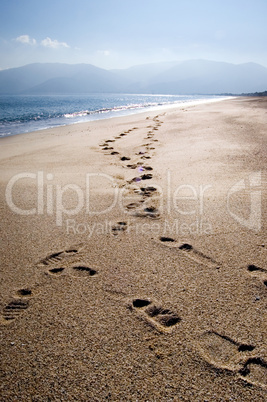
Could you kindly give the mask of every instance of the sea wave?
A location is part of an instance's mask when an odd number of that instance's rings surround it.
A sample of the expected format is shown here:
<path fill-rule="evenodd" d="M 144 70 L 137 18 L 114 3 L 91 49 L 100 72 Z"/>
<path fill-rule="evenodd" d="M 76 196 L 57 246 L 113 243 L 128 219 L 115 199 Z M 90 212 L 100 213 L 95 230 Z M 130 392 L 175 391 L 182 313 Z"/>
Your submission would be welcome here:
<path fill-rule="evenodd" d="M 80 111 L 72 113 L 68 113 L 64 114 L 65 119 L 66 118 L 71 118 L 82 117 L 84 116 L 98 114 L 112 112 L 118 112 L 137 109 L 160 106 L 170 104 L 177 103 L 179 102 L 164 102 L 162 103 L 155 102 L 151 103 L 144 103 L 134 104 L 124 105 L 108 108 L 103 108 L 95 110 L 88 110 Z"/>
<path fill-rule="evenodd" d="M 181 107 L 185 104 L 195 104 L 217 100 L 221 97 L 214 96 L 182 95 L 148 95 L 142 94 L 138 95 L 126 94 L 89 94 L 91 95 L 53 96 L 0 96 L 0 136 L 5 136 L 22 133 L 71 124 L 137 113 L 147 110 L 154 110 L 164 107 L 164 108 Z"/>

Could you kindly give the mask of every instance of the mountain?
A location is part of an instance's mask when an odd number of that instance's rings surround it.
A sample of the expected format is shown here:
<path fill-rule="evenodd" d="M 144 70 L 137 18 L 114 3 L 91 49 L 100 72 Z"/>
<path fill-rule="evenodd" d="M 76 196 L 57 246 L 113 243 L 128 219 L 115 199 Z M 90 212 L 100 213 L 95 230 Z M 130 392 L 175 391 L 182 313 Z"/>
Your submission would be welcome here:
<path fill-rule="evenodd" d="M 75 65 L 56 63 L 36 63 L 17 68 L 0 71 L 0 94 L 55 94 L 78 93 L 103 92 L 114 92 L 123 90 L 124 86 L 126 85 L 125 80 L 118 76 L 114 73 L 94 66 L 89 64 L 79 64 Z"/>
<path fill-rule="evenodd" d="M 200 60 L 192 60 L 183 62 L 167 70 L 152 78 L 146 89 L 148 92 L 176 94 L 178 93 L 185 94 L 208 94 L 231 93 L 254 92 L 262 90 L 267 87 L 267 68 L 254 63 L 249 63 L 237 65 L 228 63 Z"/>
<path fill-rule="evenodd" d="M 114 70 L 111 70 L 122 78 L 126 79 L 130 83 L 129 88 L 135 89 L 140 88 L 145 88 L 149 83 L 152 77 L 154 77 L 160 74 L 177 65 L 178 64 L 177 60 L 172 62 L 151 63 L 143 65 L 139 65 L 128 68 L 122 70 L 118 69 Z"/>
<path fill-rule="evenodd" d="M 232 93 L 236 94 L 261 92 L 267 89 L 267 68 L 255 63 L 235 64 L 202 60 L 189 60 L 182 62 L 175 62 L 157 63 L 135 66 L 127 69 L 105 70 L 89 64 L 78 64 L 74 65 L 55 63 L 38 63 L 0 71 L 0 94 L 51 94 L 106 93 L 110 92 L 125 93 L 171 94 L 209 94 Z"/>

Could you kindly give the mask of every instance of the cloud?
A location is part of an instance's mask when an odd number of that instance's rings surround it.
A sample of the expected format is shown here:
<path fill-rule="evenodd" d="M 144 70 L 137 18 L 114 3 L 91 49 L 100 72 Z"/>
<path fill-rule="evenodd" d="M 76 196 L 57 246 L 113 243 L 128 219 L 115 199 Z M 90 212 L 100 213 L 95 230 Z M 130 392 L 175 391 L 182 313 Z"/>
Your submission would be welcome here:
<path fill-rule="evenodd" d="M 53 40 L 49 37 L 47 37 L 37 44 L 37 41 L 33 38 L 32 38 L 28 35 L 21 35 L 14 40 L 23 44 L 32 45 L 40 45 L 45 47 L 54 49 L 65 48 L 69 48 L 70 46 L 65 42 L 59 42 L 57 39 Z"/>
<path fill-rule="evenodd" d="M 99 50 L 97 53 L 101 55 L 108 56 L 112 55 L 110 54 L 112 53 L 108 50 Z"/>
<path fill-rule="evenodd" d="M 52 39 L 48 37 L 41 41 L 41 45 L 45 47 L 56 49 L 61 48 L 69 48 L 69 46 L 68 44 L 64 42 L 60 42 L 57 40 L 52 40 Z"/>
<path fill-rule="evenodd" d="M 15 39 L 16 41 L 21 43 L 30 45 L 34 45 L 36 44 L 36 40 L 34 38 L 30 38 L 30 36 L 28 35 L 22 35 L 20 36 Z"/>

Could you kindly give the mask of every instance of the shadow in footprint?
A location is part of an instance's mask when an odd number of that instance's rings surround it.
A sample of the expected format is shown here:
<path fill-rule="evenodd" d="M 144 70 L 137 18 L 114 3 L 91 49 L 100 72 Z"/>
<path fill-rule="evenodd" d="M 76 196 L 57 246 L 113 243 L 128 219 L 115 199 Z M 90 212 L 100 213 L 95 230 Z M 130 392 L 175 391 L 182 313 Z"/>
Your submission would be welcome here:
<path fill-rule="evenodd" d="M 181 319 L 174 313 L 170 310 L 159 307 L 152 305 L 146 309 L 146 313 L 151 317 L 155 319 L 162 325 L 166 327 L 170 327 L 177 324 Z"/>
<path fill-rule="evenodd" d="M 148 166 L 143 166 L 143 168 L 147 171 L 151 171 L 154 169 L 152 167 Z"/>
<path fill-rule="evenodd" d="M 21 313 L 29 307 L 29 301 L 24 299 L 25 300 L 19 299 L 15 299 L 11 301 L 3 308 L 2 315 L 0 322 L 0 324 L 9 324 L 21 315 Z"/>
<path fill-rule="evenodd" d="M 59 276 L 64 272 L 64 268 L 62 267 L 58 267 L 60 268 L 53 268 L 48 271 L 48 273 L 54 276 Z"/>
<path fill-rule="evenodd" d="M 262 280 L 264 285 L 267 286 L 267 270 L 252 264 L 247 266 L 247 269 L 251 276 L 260 280 Z"/>
<path fill-rule="evenodd" d="M 255 358 L 249 358 L 244 365 L 244 366 L 239 372 L 242 378 L 246 380 L 247 382 L 265 387 L 267 387 L 267 362 L 262 359 L 263 358 L 257 357 L 253 357 Z"/>
<path fill-rule="evenodd" d="M 159 210 L 156 208 L 152 206 L 150 207 L 148 207 L 144 209 L 144 211 L 146 215 L 147 216 L 153 218 L 158 218 L 160 215 Z"/>
<path fill-rule="evenodd" d="M 165 242 L 171 242 L 171 243 L 176 241 L 172 238 L 163 236 L 161 238 L 160 236 L 160 241 Z"/>
<path fill-rule="evenodd" d="M 249 272 L 259 271 L 260 272 L 267 272 L 267 271 L 266 271 L 262 268 L 258 267 L 254 265 L 248 265 L 248 266 L 247 268 Z"/>
<path fill-rule="evenodd" d="M 147 306 L 151 304 L 151 301 L 144 299 L 136 299 L 134 300 L 133 301 L 133 307 L 138 308 L 142 308 Z"/>
<path fill-rule="evenodd" d="M 158 209 L 154 207 L 147 207 L 142 211 L 136 211 L 134 215 L 137 217 L 143 218 L 147 218 L 158 219 L 160 218 L 160 214 Z"/>
<path fill-rule="evenodd" d="M 79 252 L 79 249 L 77 248 L 71 248 L 73 249 L 68 249 L 55 253 L 49 255 L 45 258 L 40 261 L 39 265 L 43 266 L 47 266 L 55 264 L 60 262 L 66 258 L 66 259 L 73 256 Z"/>
<path fill-rule="evenodd" d="M 133 300 L 131 305 L 129 306 L 130 310 L 137 312 L 139 318 L 145 321 L 151 326 L 158 331 L 162 333 L 167 333 L 174 329 L 174 327 L 182 320 L 177 314 L 170 310 L 157 305 L 149 301 L 151 300 L 138 298 Z"/>
<path fill-rule="evenodd" d="M 143 180 L 147 180 L 152 179 L 153 175 L 152 177 L 152 174 L 145 174 L 141 176 L 142 181 Z"/>
<path fill-rule="evenodd" d="M 138 209 L 136 208 L 140 207 L 140 203 L 134 202 L 129 204 L 125 207 L 130 210 L 133 209 Z"/>
<path fill-rule="evenodd" d="M 16 292 L 17 296 L 23 297 L 28 298 L 26 297 L 31 297 L 32 295 L 32 290 L 28 288 L 22 288 L 24 289 L 20 289 Z"/>
<path fill-rule="evenodd" d="M 118 232 L 122 231 L 126 231 L 127 229 L 127 223 L 125 222 L 116 222 L 118 223 L 112 226 L 112 231 L 115 236 L 116 234 L 117 236 Z"/>
<path fill-rule="evenodd" d="M 73 267 L 72 268 L 72 276 L 79 277 L 84 277 L 93 276 L 97 274 L 97 271 L 94 269 L 90 268 L 86 266 L 75 266 Z"/>
<path fill-rule="evenodd" d="M 189 251 L 193 250 L 193 246 L 187 243 L 185 243 L 180 246 L 179 247 L 180 250 L 185 250 L 187 251 L 191 250 Z"/>
<path fill-rule="evenodd" d="M 174 240 L 170 242 L 166 241 L 165 242 L 166 246 L 173 249 L 180 251 L 186 255 L 191 259 L 194 261 L 210 267 L 218 269 L 220 268 L 220 264 L 212 258 L 208 256 L 200 251 L 194 248 L 191 244 L 185 243 L 180 244 L 173 239 Z M 165 241 L 161 238 L 160 237 L 161 243 Z M 167 244 L 170 243 L 172 244 Z"/>
<path fill-rule="evenodd" d="M 192 259 L 193 260 L 202 264 L 209 266 L 213 268 L 219 269 L 220 268 L 220 264 L 212 258 L 209 256 L 194 248 L 191 244 L 185 243 L 183 244 L 182 244 L 177 248 L 183 252 L 187 253 Z"/>
<path fill-rule="evenodd" d="M 141 195 L 145 197 L 152 196 L 150 195 L 158 190 L 156 188 L 152 186 L 147 186 L 149 187 L 142 187 L 140 188 L 141 192 Z"/>
<path fill-rule="evenodd" d="M 243 363 L 245 357 L 243 352 L 248 352 L 253 351 L 255 347 L 252 345 L 243 344 L 235 341 L 229 337 L 218 333 L 215 331 L 209 331 L 201 335 L 199 342 L 199 346 L 202 353 L 206 361 L 218 368 L 234 371 L 241 368 L 240 367 Z"/>

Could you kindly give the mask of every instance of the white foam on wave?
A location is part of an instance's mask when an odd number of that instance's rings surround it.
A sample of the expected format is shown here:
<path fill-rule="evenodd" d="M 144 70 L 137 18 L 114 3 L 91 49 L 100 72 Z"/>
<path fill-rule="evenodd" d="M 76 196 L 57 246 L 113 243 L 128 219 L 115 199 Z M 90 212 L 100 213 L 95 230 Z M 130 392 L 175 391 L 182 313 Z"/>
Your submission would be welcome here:
<path fill-rule="evenodd" d="M 227 97 L 218 97 L 210 99 L 207 98 L 194 100 L 191 99 L 165 102 L 157 103 L 159 102 L 142 103 L 123 105 L 110 108 L 104 108 L 90 111 L 88 110 L 64 114 L 64 117 L 68 119 L 76 119 L 80 117 L 90 116 L 92 117 L 101 114 L 105 114 L 109 113 L 110 114 L 118 112 L 135 111 L 137 112 L 142 111 L 145 109 L 156 110 L 164 108 L 176 108 L 182 107 L 186 104 L 187 106 L 191 106 L 208 103 L 216 102 L 227 99 L 234 98 L 229 96 Z"/>

